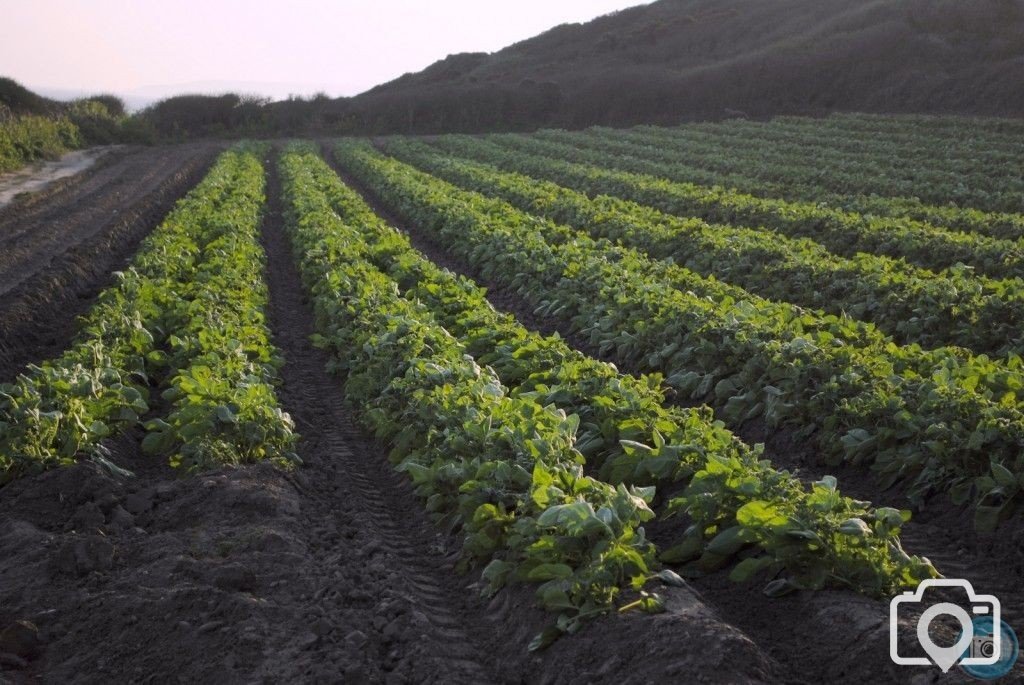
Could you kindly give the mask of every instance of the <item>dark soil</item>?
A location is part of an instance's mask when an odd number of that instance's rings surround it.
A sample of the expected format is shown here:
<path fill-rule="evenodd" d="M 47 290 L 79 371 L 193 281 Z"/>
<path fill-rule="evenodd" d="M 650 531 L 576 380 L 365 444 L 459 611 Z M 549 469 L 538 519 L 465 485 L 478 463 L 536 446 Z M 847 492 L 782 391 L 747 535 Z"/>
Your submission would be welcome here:
<path fill-rule="evenodd" d="M 58 183 L 52 188 L 13 203 L 0 212 L 0 381 L 11 379 L 23 365 L 58 355 L 74 334 L 76 318 L 88 309 L 96 295 L 112 282 L 112 272 L 125 266 L 141 241 L 170 210 L 175 201 L 195 185 L 208 170 L 221 144 L 205 144 L 141 149 L 111 153 L 86 172 Z"/>
<path fill-rule="evenodd" d="M 720 573 L 693 581 L 696 591 L 727 621 L 743 631 L 765 652 L 785 666 L 785 679 L 801 682 L 878 682 L 882 672 L 893 682 L 906 682 L 935 670 L 895 666 L 888 657 L 888 602 L 875 601 L 844 591 L 800 593 L 779 599 L 766 598 L 757 583 L 738 586 Z M 904 528 L 903 543 L 908 552 L 929 557 L 946 577 L 969 579 L 977 592 L 992 593 L 1002 599 L 1004 619 L 1012 625 L 1024 625 L 1024 525 L 1007 523 L 997 534 L 981 535 L 975 532 L 969 512 L 952 505 L 943 492 L 915 511 L 915 519 Z M 415 247 L 438 265 L 475 279 L 488 290 L 488 299 L 497 309 L 509 312 L 529 328 L 547 335 L 557 333 L 580 351 L 617 364 L 621 370 L 635 374 L 636 370 L 607 355 L 600 357 L 594 347 L 573 332 L 563 319 L 537 316 L 523 297 L 488 279 L 479 279 L 480 273 L 421 230 L 394 214 L 376 195 L 337 164 L 327 142 L 322 144 L 323 155 L 346 183 L 358 191 L 380 216 L 409 235 Z M 815 461 L 813 449 L 794 440 L 792 430 L 769 431 L 762 425 L 752 422 L 737 432 L 748 443 L 766 442 L 766 457 L 810 482 L 830 473 L 838 475 L 843 494 L 889 506 L 912 507 L 897 487 L 883 493 L 867 470 L 851 466 L 827 467 Z M 655 523 L 649 532 L 652 540 L 668 547 L 681 528 L 678 522 Z M 963 674 L 950 673 L 941 682 L 955 682 Z M 809 657 L 803 645 L 816 645 L 814 655 Z M 1014 670 L 1024 678 L 1024 664 Z M 911 618 L 920 614 L 918 610 L 909 612 Z"/>

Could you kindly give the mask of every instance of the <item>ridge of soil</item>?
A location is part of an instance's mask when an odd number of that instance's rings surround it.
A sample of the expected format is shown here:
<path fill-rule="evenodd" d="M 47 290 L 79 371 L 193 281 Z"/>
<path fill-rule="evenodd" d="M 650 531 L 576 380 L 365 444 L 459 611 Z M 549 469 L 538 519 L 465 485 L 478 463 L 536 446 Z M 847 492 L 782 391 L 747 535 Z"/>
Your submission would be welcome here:
<path fill-rule="evenodd" d="M 888 604 L 846 591 L 833 590 L 797 593 L 777 600 L 765 597 L 757 584 L 732 583 L 723 572 L 692 580 L 693 587 L 708 604 L 784 667 L 784 680 L 795 682 L 850 681 L 876 681 L 882 672 L 893 682 L 910 682 L 929 673 L 928 667 L 897 667 L 889 658 Z M 970 579 L 978 592 L 992 592 L 1002 599 L 1005 621 L 1021 625 L 1024 618 L 1024 526 L 1011 524 L 995 535 L 975 534 L 969 513 L 941 499 L 941 493 L 930 500 L 924 522 L 913 520 L 905 526 L 902 537 L 909 553 L 926 555 L 949 577 Z M 321 141 L 321 154 L 345 183 L 357 191 L 379 216 L 408 235 L 415 247 L 436 264 L 471 278 L 484 288 L 492 305 L 515 316 L 524 326 L 548 336 L 558 332 L 569 344 L 595 358 L 615 362 L 614 358 L 602 354 L 558 318 L 537 316 L 522 296 L 481 275 L 479 271 L 455 256 L 425 232 L 394 214 L 380 198 L 339 164 L 327 141 Z M 747 442 L 766 442 L 766 456 L 782 468 L 797 468 L 796 474 L 805 480 L 817 480 L 826 473 L 837 473 L 844 495 L 873 500 L 881 494 L 872 476 L 855 467 L 827 468 L 813 462 L 812 450 L 793 443 L 791 431 L 768 432 L 763 425 L 752 422 L 736 433 Z M 673 525 L 656 521 L 649 528 L 650 537 L 661 546 L 671 546 Z M 942 682 L 970 682 L 962 673 L 945 673 Z M 813 659 L 801 650 L 801 645 L 815 645 L 817 655 L 828 654 L 828 658 Z M 884 493 L 909 509 L 909 504 L 897 489 Z M 910 610 L 905 621 L 916 622 L 921 608 Z M 619 365 L 626 373 L 637 373 L 627 365 Z M 1024 677 L 1024 663 L 1015 667 Z"/>
<path fill-rule="evenodd" d="M 10 379 L 26 364 L 59 355 L 76 332 L 76 318 L 87 311 L 100 291 L 114 281 L 112 272 L 127 265 L 144 236 L 156 227 L 177 201 L 206 174 L 222 144 L 201 144 L 135 150 L 125 153 L 112 153 L 103 161 L 37 200 L 13 205 L 0 213 L 0 382 Z"/>

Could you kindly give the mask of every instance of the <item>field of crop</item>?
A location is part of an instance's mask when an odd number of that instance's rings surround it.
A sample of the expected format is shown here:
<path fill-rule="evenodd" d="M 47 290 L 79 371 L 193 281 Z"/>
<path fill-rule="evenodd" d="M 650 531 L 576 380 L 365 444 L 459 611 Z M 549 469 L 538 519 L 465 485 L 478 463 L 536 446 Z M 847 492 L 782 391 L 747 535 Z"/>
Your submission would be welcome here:
<path fill-rule="evenodd" d="M 37 677 L 61 681 L 85 670 L 115 682 L 146 672 L 184 678 L 406 682 L 882 682 L 916 682 L 933 671 L 891 663 L 887 600 L 931 577 L 964 578 L 1002 600 L 1004 621 L 1024 627 L 1024 126 L 1009 120 L 845 115 L 613 130 L 245 143 L 128 151 L 64 185 L 0 210 L 0 295 L 0 413 L 0 550 L 0 657 Z M 157 153 L 165 169 L 139 192 L 180 197 L 176 205 L 68 231 L 75 240 L 55 240 L 51 227 L 86 203 L 129 203 L 116 172 Z M 909 652 L 920 608 L 904 618 Z M 953 641 L 955 628 L 935 623 L 938 638 Z"/>

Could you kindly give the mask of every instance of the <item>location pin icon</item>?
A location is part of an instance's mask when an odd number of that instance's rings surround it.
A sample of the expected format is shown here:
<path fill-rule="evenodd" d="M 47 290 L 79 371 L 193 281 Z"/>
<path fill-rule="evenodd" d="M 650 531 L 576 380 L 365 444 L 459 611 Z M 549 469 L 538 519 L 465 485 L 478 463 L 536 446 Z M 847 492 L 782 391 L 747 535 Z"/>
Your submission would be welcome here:
<path fill-rule="evenodd" d="M 944 673 L 949 671 L 961 658 L 974 636 L 973 624 L 970 615 L 962 608 L 951 603 L 941 603 L 932 606 L 925 610 L 920 618 L 917 628 L 917 636 L 920 643 L 930 658 Z M 928 629 L 932 621 L 939 615 L 951 615 L 959 621 L 962 629 L 960 639 L 953 645 L 949 647 L 940 647 L 931 640 Z"/>

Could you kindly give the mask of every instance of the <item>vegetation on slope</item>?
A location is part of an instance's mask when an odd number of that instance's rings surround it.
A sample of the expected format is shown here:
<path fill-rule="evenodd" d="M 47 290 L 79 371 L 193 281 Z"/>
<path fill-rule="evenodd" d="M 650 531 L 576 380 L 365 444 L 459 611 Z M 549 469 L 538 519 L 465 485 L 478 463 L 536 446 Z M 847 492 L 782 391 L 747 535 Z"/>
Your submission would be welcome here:
<path fill-rule="evenodd" d="M 996 0 L 968 3 L 951 0 L 878 0 L 852 3 L 836 0 L 661 0 L 578 24 L 560 26 L 492 54 L 478 53 L 451 55 L 418 73 L 408 74 L 351 98 L 331 99 L 324 95 L 275 102 L 239 94 L 177 96 L 156 104 L 132 118 L 145 130 L 164 139 L 222 135 L 292 135 L 315 132 L 351 134 L 467 132 L 529 130 L 550 126 L 576 128 L 597 124 L 614 126 L 785 114 L 820 114 L 839 111 L 935 113 L 1017 117 L 1024 113 L 1024 91 L 1018 87 L 1021 60 L 1024 56 L 1024 0 Z M 29 113 L 52 113 L 60 104 L 29 92 L 9 80 L 0 80 L 0 102 Z"/>
<path fill-rule="evenodd" d="M 153 138 L 144 122 L 127 115 L 122 101 L 114 95 L 99 95 L 70 102 L 60 102 L 43 97 L 25 88 L 12 79 L 0 77 L 0 173 L 13 170 L 40 159 L 51 159 L 71 150 L 87 146 L 127 142 L 149 142 Z"/>
<path fill-rule="evenodd" d="M 1017 0 L 965 3 L 948 0 L 883 0 L 851 3 L 843 0 L 662 0 L 576 25 L 563 25 L 494 53 L 457 54 L 356 97 L 346 107 L 360 129 L 376 132 L 425 132 L 529 129 L 544 126 L 579 127 L 594 124 L 668 123 L 683 119 L 716 118 L 743 113 L 752 116 L 840 111 L 924 112 L 1019 116 L 1024 110 L 1024 93 L 1017 86 L 1024 46 L 1017 37 L 1024 31 L 1024 4 Z"/>

